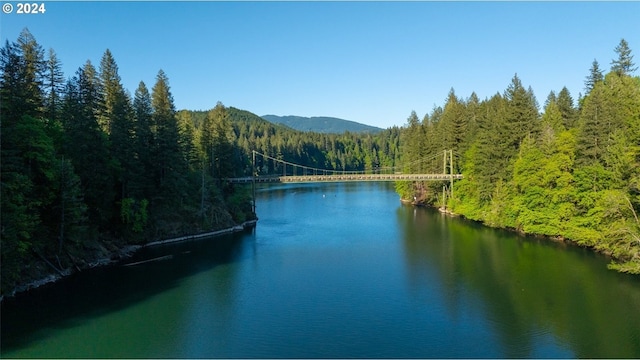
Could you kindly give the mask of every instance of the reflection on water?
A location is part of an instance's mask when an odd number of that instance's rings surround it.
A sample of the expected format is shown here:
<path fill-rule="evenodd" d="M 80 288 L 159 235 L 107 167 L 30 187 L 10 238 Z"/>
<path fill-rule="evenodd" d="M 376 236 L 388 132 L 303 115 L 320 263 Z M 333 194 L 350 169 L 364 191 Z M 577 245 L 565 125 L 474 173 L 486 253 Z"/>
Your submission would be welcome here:
<path fill-rule="evenodd" d="M 640 357 L 640 280 L 606 270 L 607 259 L 582 249 L 487 228 L 430 210 L 401 206 L 391 184 L 348 184 L 265 185 L 258 188 L 257 210 L 260 220 L 254 230 L 217 238 L 146 249 L 128 262 L 159 258 L 163 260 L 85 272 L 53 286 L 2 303 L 2 357 L 181 358 L 402 357 L 436 358 L 555 357 Z"/>
<path fill-rule="evenodd" d="M 515 236 L 509 232 L 491 229 L 459 219 L 449 217 L 427 209 L 399 208 L 398 219 L 405 222 L 405 251 L 411 287 L 419 287 L 430 280 L 424 277 L 434 271 L 438 274 L 442 294 L 446 294 L 448 310 L 454 317 L 461 311 L 459 304 L 464 291 L 479 299 L 479 309 L 490 323 L 492 330 L 498 337 L 505 356 L 513 358 L 545 356 L 536 352 L 540 347 L 559 346 L 570 351 L 569 356 L 637 358 L 640 353 L 640 279 L 605 270 L 608 260 L 584 249 L 534 238 Z"/>

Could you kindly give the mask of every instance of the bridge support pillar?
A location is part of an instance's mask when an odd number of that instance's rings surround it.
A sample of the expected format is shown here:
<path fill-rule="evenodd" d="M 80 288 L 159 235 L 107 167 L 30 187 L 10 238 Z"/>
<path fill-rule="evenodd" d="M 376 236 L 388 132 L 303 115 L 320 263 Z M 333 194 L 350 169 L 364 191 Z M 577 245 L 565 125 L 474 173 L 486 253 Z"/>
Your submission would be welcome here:
<path fill-rule="evenodd" d="M 255 163 L 256 159 L 256 152 L 254 149 L 252 152 L 252 210 L 253 214 L 256 214 L 256 193 L 255 189 L 256 171 Z"/>
<path fill-rule="evenodd" d="M 453 176 L 454 172 L 453 157 L 452 150 L 449 150 L 450 160 L 450 198 L 453 198 L 454 191 L 454 187 L 453 185 L 454 181 Z"/>
<path fill-rule="evenodd" d="M 453 185 L 454 175 L 453 154 L 453 150 L 443 150 L 443 175 L 449 177 L 449 183 L 450 181 L 448 195 L 451 200 L 454 193 Z M 446 208 L 446 197 L 447 199 L 446 185 L 443 185 L 443 207 Z"/>

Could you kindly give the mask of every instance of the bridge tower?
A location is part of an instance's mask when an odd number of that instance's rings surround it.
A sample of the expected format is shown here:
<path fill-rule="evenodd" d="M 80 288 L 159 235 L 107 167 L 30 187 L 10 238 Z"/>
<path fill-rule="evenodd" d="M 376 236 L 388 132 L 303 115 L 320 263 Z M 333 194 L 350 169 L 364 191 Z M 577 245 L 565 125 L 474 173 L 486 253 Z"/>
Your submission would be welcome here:
<path fill-rule="evenodd" d="M 256 214 L 256 191 L 255 187 L 256 171 L 256 151 L 252 149 L 252 210 L 253 214 Z"/>
<path fill-rule="evenodd" d="M 453 198 L 454 189 L 453 185 L 454 175 L 453 150 L 448 150 L 444 149 L 443 152 L 443 175 L 449 175 L 449 189 L 448 194 L 449 198 Z M 443 208 L 447 209 L 446 208 L 446 204 L 447 194 L 446 184 L 443 184 Z"/>

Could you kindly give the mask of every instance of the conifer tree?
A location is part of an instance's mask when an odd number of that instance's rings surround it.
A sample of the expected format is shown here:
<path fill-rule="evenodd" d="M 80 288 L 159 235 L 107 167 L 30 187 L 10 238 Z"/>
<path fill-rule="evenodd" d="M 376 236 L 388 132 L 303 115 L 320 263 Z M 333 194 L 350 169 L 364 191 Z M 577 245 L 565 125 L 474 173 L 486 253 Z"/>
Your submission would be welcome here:
<path fill-rule="evenodd" d="M 21 115 L 29 115 L 40 119 L 44 111 L 43 104 L 43 92 L 42 92 L 45 69 L 44 51 L 27 28 L 25 28 L 20 34 L 17 41 L 23 63 L 21 75 L 24 86 L 24 92 L 18 96 L 24 96 L 24 100 L 30 103 L 30 113 L 24 113 Z"/>
<path fill-rule="evenodd" d="M 7 43 L 0 51 L 0 102 L 2 118 L 0 125 L 2 137 L 0 144 L 0 161 L 2 228 L 0 243 L 2 250 L 2 287 L 15 280 L 14 276 L 25 260 L 29 258 L 34 251 L 40 254 L 50 245 L 47 235 L 54 223 L 49 220 L 50 207 L 55 201 L 55 182 L 56 170 L 53 166 L 55 155 L 54 143 L 48 132 L 42 117 L 44 113 L 42 82 L 44 71 L 43 50 L 26 28 L 21 32 L 17 43 Z"/>
<path fill-rule="evenodd" d="M 564 127 L 567 129 L 573 128 L 578 114 L 576 109 L 574 106 L 573 100 L 567 88 L 564 86 L 558 94 L 556 103 L 561 114 L 563 122 Z"/>
<path fill-rule="evenodd" d="M 64 76 L 62 70 L 62 66 L 54 50 L 49 48 L 48 57 L 46 61 L 46 68 L 44 85 L 45 87 L 45 109 L 46 107 L 45 116 L 52 122 L 59 122 L 59 117 L 61 105 L 61 95 L 64 90 Z"/>
<path fill-rule="evenodd" d="M 422 171 L 421 164 L 418 162 L 423 156 L 425 135 L 423 127 L 415 111 L 412 111 L 407 121 L 407 126 L 405 132 L 404 131 L 405 136 L 402 142 L 404 143 L 403 156 L 403 161 L 404 167 L 411 163 L 410 167 L 403 169 L 403 171 L 410 172 Z"/>
<path fill-rule="evenodd" d="M 108 48 L 103 55 L 100 62 L 98 75 L 99 81 L 99 96 L 100 106 L 98 116 L 98 122 L 104 132 L 110 135 L 112 130 L 112 124 L 116 117 L 115 110 L 118 105 L 118 102 L 122 101 L 122 94 L 124 91 L 118 71 L 118 67 L 112 54 Z"/>
<path fill-rule="evenodd" d="M 508 149 L 507 156 L 511 157 L 516 154 L 521 142 L 524 137 L 529 135 L 535 137 L 539 131 L 537 102 L 530 87 L 526 91 L 516 73 L 511 83 L 507 88 L 504 95 L 506 102 L 506 111 L 505 115 L 506 125 L 504 135 L 507 139 Z"/>
<path fill-rule="evenodd" d="M 577 145 L 577 162 L 581 165 L 597 163 L 601 161 L 606 145 L 606 140 L 607 136 L 606 129 L 606 125 L 610 117 L 609 110 L 604 97 L 604 85 L 599 81 L 584 100 L 583 108 L 580 114 L 579 123 L 579 133 Z"/>
<path fill-rule="evenodd" d="M 80 178 L 84 195 L 84 200 L 88 208 L 87 215 L 93 231 L 108 228 L 113 214 L 114 191 L 113 175 L 113 163 L 110 156 L 107 136 L 99 127 L 96 117 L 96 110 L 99 106 L 98 83 L 95 68 L 89 61 L 82 67 L 78 69 L 75 76 L 67 82 L 63 99 L 62 114 L 63 124 L 67 139 L 63 152 L 69 157 L 77 174 Z"/>
<path fill-rule="evenodd" d="M 633 55 L 631 55 L 631 50 L 626 40 L 621 38 L 619 45 L 614 49 L 619 58 L 612 60 L 611 65 L 611 71 L 619 75 L 626 75 L 630 76 L 637 68 L 633 62 Z"/>
<path fill-rule="evenodd" d="M 136 197 L 149 199 L 154 189 L 154 183 L 153 178 L 149 179 L 149 175 L 154 173 L 153 155 L 155 151 L 155 146 L 154 132 L 151 127 L 153 110 L 151 100 L 151 96 L 144 82 L 141 81 L 135 92 L 133 101 L 134 121 L 135 147 L 135 155 L 139 162 L 139 169 L 135 173 L 136 179 L 132 185 L 131 190 Z"/>
<path fill-rule="evenodd" d="M 585 78 L 585 92 L 586 90 L 585 96 L 588 95 L 598 82 L 602 81 L 604 78 L 603 74 L 599 67 L 598 61 L 594 59 L 589 75 Z"/>
<path fill-rule="evenodd" d="M 442 121 L 443 137 L 443 146 L 441 150 L 453 150 L 457 153 L 463 145 L 466 138 L 467 128 L 467 119 L 465 115 L 465 106 L 456 96 L 453 87 L 448 95 L 441 121 Z"/>
<path fill-rule="evenodd" d="M 546 108 L 550 103 L 556 103 L 557 101 L 557 97 L 554 91 L 551 91 L 548 96 L 546 100 L 545 99 L 545 103 L 544 107 Z"/>
<path fill-rule="evenodd" d="M 545 107 L 544 112 L 541 118 L 541 123 L 542 127 L 549 126 L 553 131 L 558 133 L 565 130 L 562 114 L 560 107 L 557 102 L 549 102 Z"/>
<path fill-rule="evenodd" d="M 207 117 L 212 128 L 212 147 L 213 157 L 211 160 L 213 163 L 213 177 L 220 179 L 233 176 L 233 169 L 232 160 L 233 156 L 232 133 L 232 129 L 229 120 L 227 110 L 223 104 L 218 102 L 214 108 L 209 112 Z"/>
<path fill-rule="evenodd" d="M 87 223 L 86 213 L 87 209 L 82 191 L 80 178 L 76 174 L 71 161 L 62 156 L 54 163 L 55 175 L 54 179 L 55 181 L 54 188 L 56 190 L 56 197 L 47 212 L 49 222 L 53 225 L 49 236 L 57 239 L 56 255 L 62 255 L 65 245 L 80 245 L 86 233 Z"/>
<path fill-rule="evenodd" d="M 473 141 L 475 134 L 477 130 L 480 106 L 480 101 L 476 93 L 472 92 L 466 102 L 466 116 L 468 120 L 468 127 L 467 131 L 468 137 L 467 143 L 469 144 Z"/>
<path fill-rule="evenodd" d="M 179 130 L 181 151 L 183 155 L 185 163 L 188 165 L 190 171 L 198 172 L 200 168 L 200 161 L 197 149 L 196 140 L 196 130 L 194 122 L 189 111 L 185 110 L 177 112 L 177 118 Z"/>
<path fill-rule="evenodd" d="M 135 155 L 134 136 L 133 111 L 130 98 L 122 86 L 116 62 L 111 52 L 107 49 L 101 59 L 99 77 L 101 94 L 98 121 L 103 131 L 109 135 L 111 154 L 114 161 L 114 170 L 120 200 L 128 197 L 132 179 L 139 166 L 139 162 Z"/>
<path fill-rule="evenodd" d="M 164 198 L 170 202 L 179 200 L 181 195 L 180 181 L 180 174 L 184 173 L 187 167 L 180 152 L 179 133 L 176 116 L 176 112 L 167 77 L 164 71 L 160 70 L 156 77 L 156 82 L 152 89 L 151 98 L 152 110 L 152 130 L 155 130 L 154 137 L 156 140 L 154 151 L 153 160 L 156 183 Z"/>

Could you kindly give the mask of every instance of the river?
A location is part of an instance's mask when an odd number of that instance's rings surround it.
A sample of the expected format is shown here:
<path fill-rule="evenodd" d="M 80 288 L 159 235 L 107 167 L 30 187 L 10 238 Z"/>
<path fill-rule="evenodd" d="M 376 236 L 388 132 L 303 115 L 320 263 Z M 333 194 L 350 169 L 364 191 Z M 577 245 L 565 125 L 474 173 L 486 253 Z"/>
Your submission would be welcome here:
<path fill-rule="evenodd" d="M 488 228 L 462 219 L 449 217 L 433 210 L 402 205 L 390 183 L 266 185 L 257 191 L 257 228 L 219 237 L 144 249 L 127 262 L 134 263 L 150 259 L 159 260 L 82 272 L 58 283 L 2 302 L 1 358 L 23 357 L 70 358 L 425 358 L 640 358 L 640 279 L 606 270 L 608 259 L 581 248 Z"/>

